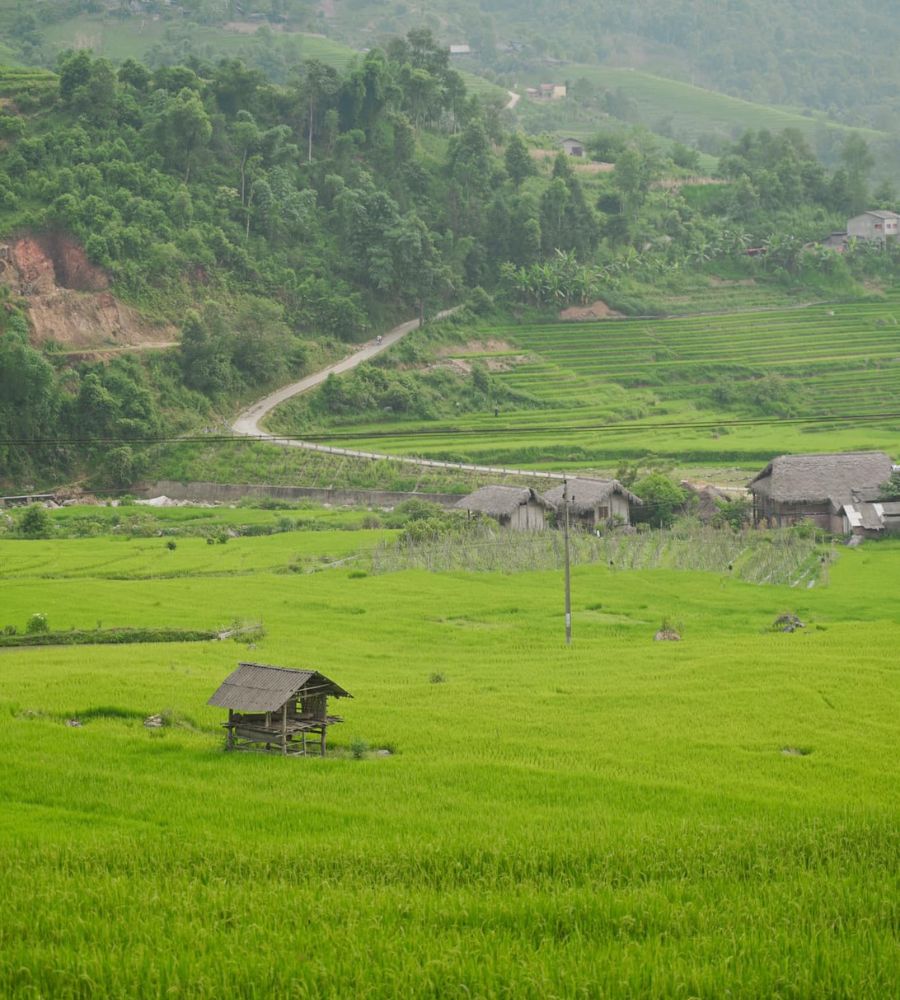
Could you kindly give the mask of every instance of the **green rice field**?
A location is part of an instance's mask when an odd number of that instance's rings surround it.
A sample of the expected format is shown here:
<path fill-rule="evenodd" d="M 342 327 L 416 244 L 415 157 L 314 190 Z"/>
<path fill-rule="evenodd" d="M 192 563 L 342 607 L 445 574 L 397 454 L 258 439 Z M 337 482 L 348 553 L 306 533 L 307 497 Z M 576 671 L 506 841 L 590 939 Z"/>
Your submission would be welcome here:
<path fill-rule="evenodd" d="M 486 364 L 498 383 L 525 395 L 522 404 L 504 404 L 496 417 L 492 408 L 443 420 L 417 421 L 383 416 L 375 423 L 323 427 L 310 423 L 308 414 L 287 404 L 271 425 L 351 448 L 535 468 L 612 467 L 620 460 L 666 459 L 682 466 L 730 465 L 747 472 L 783 452 L 814 452 L 878 448 L 900 457 L 900 295 L 894 294 L 862 302 L 708 315 L 566 323 L 507 323 L 472 329 L 470 342 L 448 352 L 460 362 Z"/>
<path fill-rule="evenodd" d="M 42 611 L 54 628 L 130 625 L 211 628 L 235 619 L 263 619 L 267 635 L 253 648 L 230 642 L 0 651 L 0 718 L 3 724 L 0 826 L 0 995 L 11 998 L 184 997 L 684 998 L 890 997 L 898 979 L 898 673 L 900 546 L 894 541 L 844 550 L 812 589 L 745 584 L 727 574 L 578 566 L 573 573 L 574 644 L 563 645 L 561 572 L 365 572 L 373 532 L 322 529 L 231 540 L 224 547 L 185 537 L 169 552 L 165 538 L 0 539 L 0 628 Z M 333 707 L 344 716 L 326 760 L 222 753 L 221 713 L 205 701 L 240 659 L 320 669 L 355 695 Z M 790 636 L 769 630 L 776 614 L 799 613 L 807 628 Z M 361 562 L 319 569 L 321 555 L 344 556 L 353 542 Z M 681 630 L 680 643 L 652 642 L 663 617 Z M 154 712 L 168 721 L 162 730 L 141 725 Z"/>

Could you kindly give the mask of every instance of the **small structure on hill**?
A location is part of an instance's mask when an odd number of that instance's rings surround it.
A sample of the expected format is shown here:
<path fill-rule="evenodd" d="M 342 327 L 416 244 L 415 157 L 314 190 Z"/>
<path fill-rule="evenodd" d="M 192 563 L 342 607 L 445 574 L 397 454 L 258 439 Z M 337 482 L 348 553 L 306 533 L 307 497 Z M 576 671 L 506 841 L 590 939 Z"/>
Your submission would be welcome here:
<path fill-rule="evenodd" d="M 631 521 L 631 506 L 642 506 L 643 501 L 615 479 L 589 479 L 573 478 L 547 492 L 546 498 L 561 512 L 567 499 L 572 523 L 592 531 L 603 525 L 629 525 Z"/>
<path fill-rule="evenodd" d="M 571 137 L 568 137 L 561 140 L 561 145 L 566 154 L 570 156 L 579 158 L 585 156 L 585 149 L 582 141 Z"/>
<path fill-rule="evenodd" d="M 845 512 L 864 497 L 873 497 L 891 475 L 893 466 L 890 458 L 884 452 L 852 452 L 846 453 L 795 455 L 780 456 L 768 464 L 748 485 L 753 498 L 753 518 L 756 525 L 766 520 L 785 527 L 808 519 L 825 530 L 840 533 L 850 530 Z"/>
<path fill-rule="evenodd" d="M 208 701 L 209 705 L 228 709 L 226 745 L 227 750 L 275 751 L 285 755 L 324 755 L 326 750 L 326 735 L 328 727 L 343 720 L 339 716 L 327 715 L 327 698 L 353 697 L 348 692 L 317 671 L 292 669 L 253 663 L 240 663 Z"/>
<path fill-rule="evenodd" d="M 567 97 L 567 88 L 566 84 L 542 83 L 535 87 L 526 88 L 525 95 L 532 100 L 559 100 Z"/>
<path fill-rule="evenodd" d="M 469 44 L 465 43 L 461 43 L 457 44 L 449 44 L 449 52 L 451 56 L 467 56 L 472 54 L 472 50 Z"/>
<path fill-rule="evenodd" d="M 546 528 L 545 512 L 555 509 L 553 504 L 530 487 L 516 487 L 496 485 L 483 487 L 457 502 L 456 507 L 465 510 L 471 514 L 482 514 L 497 520 L 501 526 L 522 531 L 542 531 Z"/>

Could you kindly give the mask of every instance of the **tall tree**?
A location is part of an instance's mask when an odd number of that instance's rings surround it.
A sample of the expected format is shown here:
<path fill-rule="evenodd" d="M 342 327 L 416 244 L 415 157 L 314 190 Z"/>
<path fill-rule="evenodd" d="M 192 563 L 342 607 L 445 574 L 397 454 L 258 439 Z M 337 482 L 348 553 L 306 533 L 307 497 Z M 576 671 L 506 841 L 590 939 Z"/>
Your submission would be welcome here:
<path fill-rule="evenodd" d="M 313 142 L 317 127 L 317 120 L 321 105 L 336 95 L 340 86 L 340 78 L 335 70 L 318 60 L 307 60 L 301 65 L 297 89 L 300 100 L 306 105 L 308 163 L 312 163 L 313 155 Z"/>

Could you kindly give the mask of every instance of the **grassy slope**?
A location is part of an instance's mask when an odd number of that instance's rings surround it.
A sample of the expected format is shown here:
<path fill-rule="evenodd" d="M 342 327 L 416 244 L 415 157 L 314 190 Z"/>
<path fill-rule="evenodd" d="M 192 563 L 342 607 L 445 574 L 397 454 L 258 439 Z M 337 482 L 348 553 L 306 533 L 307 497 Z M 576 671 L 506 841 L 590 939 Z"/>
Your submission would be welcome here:
<path fill-rule="evenodd" d="M 555 78 L 574 80 L 582 76 L 596 85 L 611 90 L 621 89 L 636 101 L 643 123 L 652 129 L 659 120 L 670 119 L 673 132 L 680 140 L 691 142 L 704 133 L 720 133 L 728 137 L 748 129 L 778 131 L 788 128 L 797 129 L 811 141 L 821 129 L 835 130 L 842 134 L 857 133 L 871 143 L 889 139 L 889 134 L 866 128 L 852 128 L 810 117 L 792 110 L 754 103 L 686 83 L 638 71 L 613 67 L 582 64 L 567 64 L 554 70 Z M 565 114 L 566 102 L 562 102 L 560 129 L 566 131 Z"/>
<path fill-rule="evenodd" d="M 274 576 L 261 538 L 184 550 L 195 573 L 209 573 L 243 549 L 255 574 L 171 579 L 45 579 L 46 559 L 76 566 L 87 550 L 102 568 L 113 550 L 135 547 L 146 578 L 168 556 L 163 541 L 92 540 L 53 543 L 0 541 L 1 564 L 18 566 L 4 585 L 4 621 L 44 610 L 55 624 L 157 624 L 213 626 L 236 617 L 263 617 L 270 634 L 251 656 L 266 663 L 314 664 L 354 692 L 336 739 L 396 745 L 393 759 L 302 761 L 219 754 L 221 714 L 205 700 L 245 650 L 229 644 L 17 651 L 0 653 L 0 700 L 7 765 L 0 773 L 0 867 L 6 902 L 0 933 L 0 990 L 6 996 L 222 996 L 240 983 L 241 996 L 733 996 L 888 996 L 899 972 L 891 928 L 896 912 L 896 826 L 897 608 L 883 599 L 900 586 L 897 544 L 841 553 L 828 588 L 799 592 L 699 574 L 578 568 L 574 574 L 575 646 L 563 648 L 559 573 L 483 575 L 405 573 L 352 580 L 345 571 Z M 787 606 L 810 620 L 808 632 L 789 636 L 762 631 Z M 684 622 L 682 644 L 654 644 L 650 637 L 663 614 Z M 170 708 L 181 726 L 145 731 L 140 718 Z M 329 540 L 323 534 L 283 536 L 299 547 Z M 784 745 L 812 749 L 808 757 L 784 757 Z M 88 720 L 80 730 L 62 725 L 73 714 Z"/>
<path fill-rule="evenodd" d="M 884 301 L 665 319 L 640 319 L 574 324 L 502 324 L 471 331 L 480 342 L 493 338 L 510 346 L 487 353 L 484 347 L 456 352 L 467 361 L 514 359 L 509 371 L 494 376 L 542 400 L 544 408 L 465 414 L 452 420 L 388 423 L 387 416 L 371 426 L 343 426 L 320 433 L 333 443 L 395 453 L 466 458 L 486 462 L 521 463 L 529 467 L 612 467 L 623 457 L 665 456 L 683 467 L 728 464 L 748 471 L 778 452 L 881 448 L 900 456 L 900 419 L 873 419 L 862 426 L 841 419 L 855 414 L 895 412 L 900 394 L 900 298 L 891 294 Z M 783 377 L 797 402 L 798 422 L 787 424 L 775 416 L 713 406 L 708 395 L 712 384 L 738 382 L 773 374 Z M 292 425 L 289 408 L 273 417 L 273 425 L 284 431 Z M 828 416 L 827 423 L 804 423 L 802 417 Z M 672 421 L 702 426 L 666 428 Z M 758 421 L 750 426 L 728 424 L 746 419 Z M 293 423 L 305 433 L 316 428 Z"/>
<path fill-rule="evenodd" d="M 118 62 L 127 58 L 141 59 L 153 45 L 165 43 L 166 30 L 172 22 L 146 20 L 141 17 L 123 21 L 112 17 L 85 14 L 48 26 L 46 32 L 48 43 L 61 50 L 74 44 L 80 47 L 89 47 L 99 54 Z M 291 37 L 300 41 L 302 58 L 318 59 L 338 69 L 344 69 L 357 54 L 354 49 L 320 36 L 295 33 Z M 245 45 L 251 36 L 215 27 L 197 26 L 191 30 L 191 37 L 197 46 L 207 47 L 214 56 L 231 55 Z"/>

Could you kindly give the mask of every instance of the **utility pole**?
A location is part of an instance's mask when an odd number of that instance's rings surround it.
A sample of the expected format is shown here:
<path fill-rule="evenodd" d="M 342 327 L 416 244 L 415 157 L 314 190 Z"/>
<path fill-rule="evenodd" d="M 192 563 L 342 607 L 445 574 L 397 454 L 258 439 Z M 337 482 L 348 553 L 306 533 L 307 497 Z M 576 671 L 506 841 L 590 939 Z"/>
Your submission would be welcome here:
<path fill-rule="evenodd" d="M 564 518 L 564 547 L 565 563 L 564 568 L 565 590 L 565 639 L 566 645 L 571 645 L 571 604 L 570 579 L 569 522 L 570 500 L 568 494 L 568 483 L 567 478 L 564 482 L 563 500 L 565 509 Z"/>

